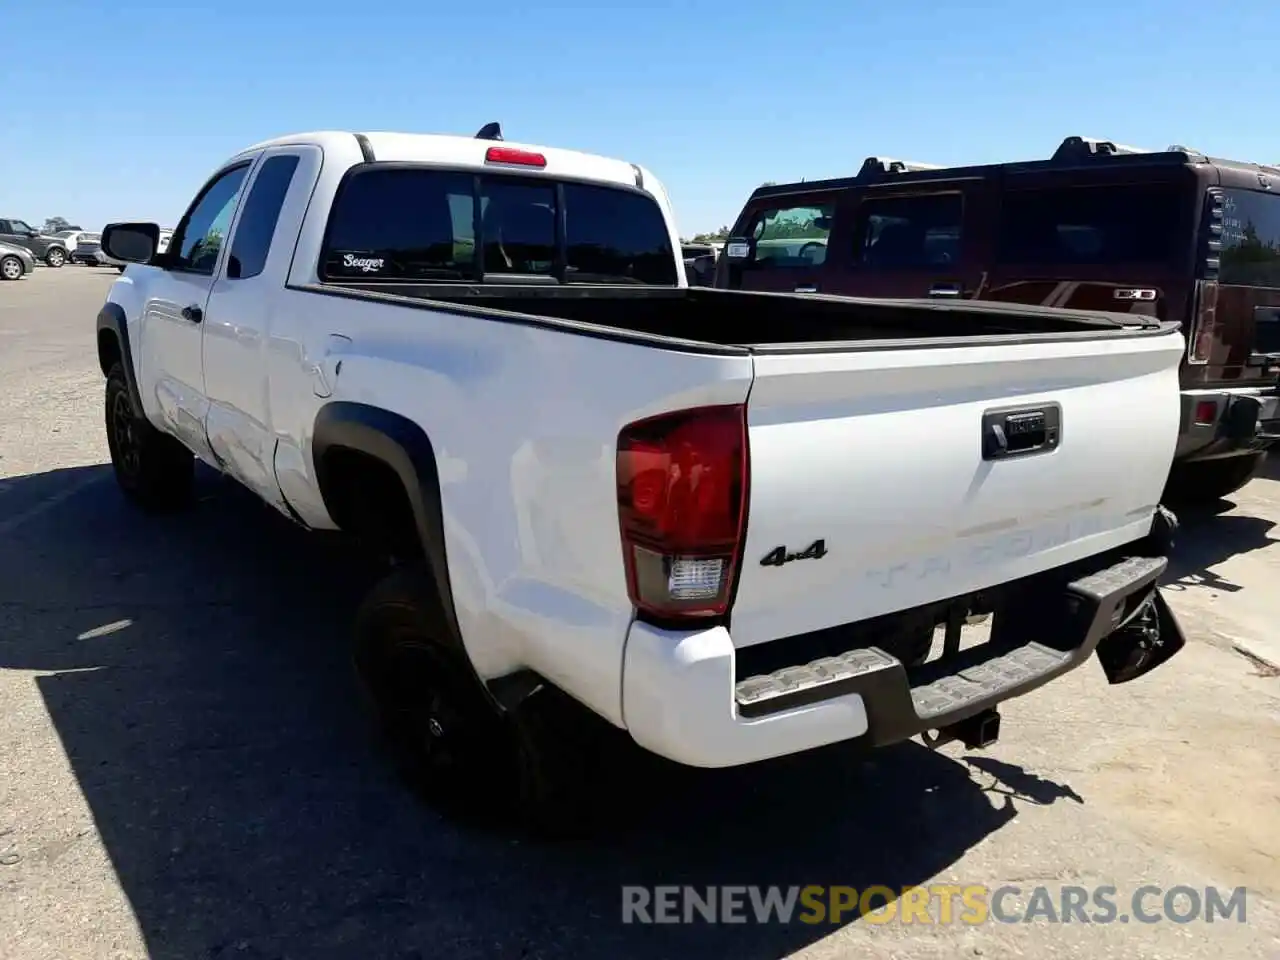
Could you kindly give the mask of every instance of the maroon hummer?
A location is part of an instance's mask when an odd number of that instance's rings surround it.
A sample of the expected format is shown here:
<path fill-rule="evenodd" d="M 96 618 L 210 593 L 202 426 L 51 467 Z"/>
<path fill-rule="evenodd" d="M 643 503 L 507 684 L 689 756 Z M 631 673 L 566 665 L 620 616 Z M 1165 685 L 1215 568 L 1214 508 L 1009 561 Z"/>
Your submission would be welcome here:
<path fill-rule="evenodd" d="M 1180 503 L 1211 502 L 1240 488 L 1254 475 L 1280 431 L 1280 167 L 1215 159 L 1179 145 L 1154 153 L 1081 137 L 1068 137 L 1048 160 L 943 169 L 871 157 L 854 178 L 762 186 L 752 194 L 734 226 L 716 270 L 716 287 L 875 297 L 992 299 L 1083 309 L 1144 313 L 1181 322 L 1189 347 L 1181 371 L 1181 429 L 1166 497 Z"/>

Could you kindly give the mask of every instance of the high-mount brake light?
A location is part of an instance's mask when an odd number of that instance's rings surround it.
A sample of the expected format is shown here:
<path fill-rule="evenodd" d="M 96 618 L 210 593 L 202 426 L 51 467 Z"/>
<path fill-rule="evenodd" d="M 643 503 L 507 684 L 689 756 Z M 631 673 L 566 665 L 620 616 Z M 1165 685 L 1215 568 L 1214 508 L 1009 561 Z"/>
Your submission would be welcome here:
<path fill-rule="evenodd" d="M 727 612 L 735 573 L 740 560 L 745 523 L 749 474 L 745 409 L 741 404 L 690 409 L 628 424 L 619 435 L 616 461 L 617 493 L 621 534 L 630 598 L 637 609 L 668 620 L 722 616 Z"/>
<path fill-rule="evenodd" d="M 499 163 L 542 168 L 546 167 L 546 158 L 542 154 L 510 147 L 493 146 L 486 151 L 485 159 L 487 163 Z"/>

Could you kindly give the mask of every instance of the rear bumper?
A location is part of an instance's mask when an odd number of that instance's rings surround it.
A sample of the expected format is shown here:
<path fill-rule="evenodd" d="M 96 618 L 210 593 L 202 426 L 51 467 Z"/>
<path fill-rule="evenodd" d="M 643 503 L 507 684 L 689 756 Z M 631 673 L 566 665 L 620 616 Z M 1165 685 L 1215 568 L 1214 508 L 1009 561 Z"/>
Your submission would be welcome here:
<path fill-rule="evenodd" d="M 634 622 L 626 646 L 623 681 L 623 721 L 635 740 L 646 749 L 680 763 L 704 768 L 740 765 L 844 741 L 876 748 L 963 721 L 1001 702 L 1029 692 L 1087 661 L 1102 642 L 1139 611 L 1156 609 L 1166 630 L 1167 652 L 1125 680 L 1163 663 L 1183 642 L 1176 622 L 1154 586 L 1168 563 L 1162 556 L 1124 558 L 1071 581 L 1058 596 L 1058 609 L 1045 610 L 1045 619 L 1059 626 L 1052 644 L 1014 640 L 988 643 L 912 669 L 878 648 L 861 648 L 757 677 L 738 678 L 732 637 L 724 626 L 693 633 L 677 633 Z"/>
<path fill-rule="evenodd" d="M 1280 387 L 1268 387 L 1188 390 L 1181 393 L 1181 413 L 1179 437 L 1175 451 L 1175 461 L 1188 461 L 1216 459 L 1266 451 L 1280 438 Z"/>

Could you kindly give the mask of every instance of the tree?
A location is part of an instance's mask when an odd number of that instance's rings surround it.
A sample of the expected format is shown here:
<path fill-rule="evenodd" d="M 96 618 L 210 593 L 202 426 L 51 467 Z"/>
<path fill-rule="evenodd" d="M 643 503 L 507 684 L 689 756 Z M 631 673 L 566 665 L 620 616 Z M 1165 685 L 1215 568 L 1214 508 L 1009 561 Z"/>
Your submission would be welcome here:
<path fill-rule="evenodd" d="M 62 217 L 52 217 L 46 219 L 42 228 L 42 232 L 46 234 L 51 234 L 66 230 L 78 230 L 82 229 L 79 225 L 74 225 L 69 221 Z"/>
<path fill-rule="evenodd" d="M 716 242 L 727 240 L 731 229 L 727 226 L 723 226 L 713 232 L 696 234 L 693 238 L 693 242 L 697 243 Z"/>

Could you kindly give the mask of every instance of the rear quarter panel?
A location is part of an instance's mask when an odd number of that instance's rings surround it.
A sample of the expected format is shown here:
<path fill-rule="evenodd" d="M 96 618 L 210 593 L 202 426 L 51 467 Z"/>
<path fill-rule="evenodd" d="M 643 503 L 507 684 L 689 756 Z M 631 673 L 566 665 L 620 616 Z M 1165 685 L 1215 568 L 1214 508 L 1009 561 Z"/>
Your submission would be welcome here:
<path fill-rule="evenodd" d="M 409 418 L 427 432 L 436 456 L 449 576 L 463 642 L 479 676 L 488 679 L 530 667 L 614 722 L 621 724 L 620 677 L 624 644 L 631 616 L 619 534 L 615 474 L 616 440 L 621 427 L 634 420 L 677 408 L 745 401 L 753 373 L 749 356 L 698 355 L 424 309 L 290 290 L 277 315 L 272 372 L 273 396 L 309 397 L 312 376 L 304 354 L 284 345 L 293 337 L 341 333 L 351 338 L 331 399 L 369 403 Z M 308 464 L 314 416 L 326 399 L 278 404 L 279 435 L 298 438 Z"/>

